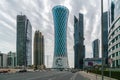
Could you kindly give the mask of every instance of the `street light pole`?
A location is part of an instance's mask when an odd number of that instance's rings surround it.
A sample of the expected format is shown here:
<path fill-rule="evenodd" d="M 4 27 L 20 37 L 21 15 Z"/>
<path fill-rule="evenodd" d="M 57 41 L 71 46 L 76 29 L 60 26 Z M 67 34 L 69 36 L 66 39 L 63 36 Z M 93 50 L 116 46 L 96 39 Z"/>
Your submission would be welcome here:
<path fill-rule="evenodd" d="M 49 65 L 49 55 L 45 55 L 47 56 L 47 68 Z"/>
<path fill-rule="evenodd" d="M 104 72 L 103 74 L 104 66 L 103 68 L 104 63 L 104 59 L 103 52 L 104 48 L 103 43 L 103 0 L 101 0 L 101 47 L 102 59 L 102 71 L 101 69 L 102 75 L 102 80 L 104 80 Z"/>

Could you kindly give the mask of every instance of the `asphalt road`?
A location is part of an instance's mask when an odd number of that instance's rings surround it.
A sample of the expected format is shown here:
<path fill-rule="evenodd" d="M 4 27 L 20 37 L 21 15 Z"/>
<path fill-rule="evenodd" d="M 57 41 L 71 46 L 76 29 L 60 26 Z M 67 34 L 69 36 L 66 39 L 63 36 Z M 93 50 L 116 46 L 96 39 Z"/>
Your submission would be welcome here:
<path fill-rule="evenodd" d="M 0 74 L 0 80 L 89 80 L 85 78 L 78 73 L 73 73 L 65 71 L 39 71 L 37 72 L 30 72 L 18 73 L 4 74 Z"/>

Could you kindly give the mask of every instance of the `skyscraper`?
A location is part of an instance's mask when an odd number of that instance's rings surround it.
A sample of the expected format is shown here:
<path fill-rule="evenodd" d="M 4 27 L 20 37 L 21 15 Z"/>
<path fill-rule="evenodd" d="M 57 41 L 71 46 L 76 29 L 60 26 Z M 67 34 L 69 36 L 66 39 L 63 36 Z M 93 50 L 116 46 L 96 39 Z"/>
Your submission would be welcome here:
<path fill-rule="evenodd" d="M 99 51 L 100 45 L 100 41 L 101 40 L 98 39 L 94 40 L 92 44 L 93 52 L 93 58 L 99 58 Z"/>
<path fill-rule="evenodd" d="M 75 60 L 74 64 L 74 68 L 81 69 L 83 68 L 83 59 L 85 56 L 85 52 L 84 39 L 84 26 L 83 28 L 84 24 L 83 14 L 80 13 L 79 15 L 79 19 L 77 19 L 74 15 L 74 62 Z"/>
<path fill-rule="evenodd" d="M 69 11 L 66 7 L 59 5 L 52 8 L 54 9 L 52 9 L 54 22 L 55 35 L 55 39 L 54 37 L 55 41 L 55 43 L 54 46 L 55 44 L 54 51 L 54 57 L 53 64 L 53 68 L 68 68 L 68 63 L 67 48 L 67 23 L 68 19 Z"/>
<path fill-rule="evenodd" d="M 38 66 L 44 65 L 44 37 L 41 32 L 37 31 L 35 32 L 34 41 L 34 64 L 37 69 L 37 65 Z"/>
<path fill-rule="evenodd" d="M 0 52 L 0 68 L 7 67 L 7 54 L 3 53 Z"/>
<path fill-rule="evenodd" d="M 110 23 L 109 27 L 108 40 L 108 55 L 109 59 L 113 60 L 112 61 L 110 65 L 111 67 L 115 67 L 116 68 L 120 67 L 120 0 L 111 0 L 109 4 L 110 4 L 110 7 L 108 7 L 112 9 L 108 9 L 111 11 L 108 11 L 112 13 L 109 15 L 109 19 L 111 19 L 113 19 L 111 21 L 109 20 L 110 22 L 108 23 Z"/>
<path fill-rule="evenodd" d="M 30 23 L 30 22 L 25 15 L 17 15 L 17 44 L 16 42 L 17 48 L 17 65 L 20 66 L 25 66 L 33 64 L 32 63 L 32 27 Z"/>
<path fill-rule="evenodd" d="M 114 19 L 114 11 L 115 7 L 114 2 L 111 2 L 111 10 L 110 11 L 111 15 L 110 13 L 111 17 L 110 15 L 111 21 L 110 19 L 111 23 L 112 23 Z"/>
<path fill-rule="evenodd" d="M 103 33 L 101 34 L 103 34 L 102 38 L 103 36 L 102 40 L 103 38 L 102 42 L 104 43 L 102 43 L 104 47 L 103 49 L 103 53 L 102 53 L 105 60 L 105 62 L 103 63 L 108 64 L 108 12 L 104 12 L 103 15 Z"/>

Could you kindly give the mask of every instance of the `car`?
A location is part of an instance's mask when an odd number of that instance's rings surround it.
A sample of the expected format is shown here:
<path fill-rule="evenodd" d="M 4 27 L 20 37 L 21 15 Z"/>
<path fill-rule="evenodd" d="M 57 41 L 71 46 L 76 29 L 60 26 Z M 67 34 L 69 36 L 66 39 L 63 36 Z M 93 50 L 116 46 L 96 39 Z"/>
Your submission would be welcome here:
<path fill-rule="evenodd" d="M 76 69 L 71 70 L 72 73 L 75 73 L 79 71 Z"/>
<path fill-rule="evenodd" d="M 27 72 L 27 70 L 26 69 L 22 69 L 17 72 Z"/>

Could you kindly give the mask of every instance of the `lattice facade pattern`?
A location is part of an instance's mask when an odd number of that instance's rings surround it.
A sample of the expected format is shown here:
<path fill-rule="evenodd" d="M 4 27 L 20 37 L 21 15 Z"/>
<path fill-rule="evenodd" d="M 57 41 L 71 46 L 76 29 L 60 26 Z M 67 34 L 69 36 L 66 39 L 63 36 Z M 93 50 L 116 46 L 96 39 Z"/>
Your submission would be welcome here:
<path fill-rule="evenodd" d="M 66 7 L 62 6 L 58 5 L 60 6 L 56 6 L 52 9 L 54 22 L 55 36 L 55 43 L 54 56 L 58 57 L 58 56 L 60 57 L 65 56 L 63 57 L 67 56 L 67 41 L 66 43 L 67 39 L 67 33 L 66 35 L 67 31 L 67 23 L 68 19 L 69 11 Z"/>

